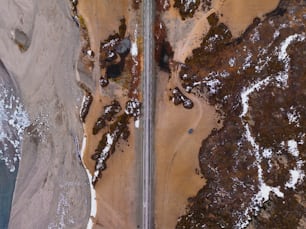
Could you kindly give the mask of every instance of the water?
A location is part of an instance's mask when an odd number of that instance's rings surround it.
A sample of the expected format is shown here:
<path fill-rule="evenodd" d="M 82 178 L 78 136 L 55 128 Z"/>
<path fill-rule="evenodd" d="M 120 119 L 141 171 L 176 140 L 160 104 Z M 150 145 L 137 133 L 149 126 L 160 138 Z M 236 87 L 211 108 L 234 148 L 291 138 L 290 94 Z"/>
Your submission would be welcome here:
<path fill-rule="evenodd" d="M 18 168 L 17 170 L 16 168 L 14 172 L 10 172 L 10 171 L 5 164 L 4 161 L 0 161 L 0 229 L 4 229 L 8 228 L 8 225 L 11 207 L 11 203 L 12 201 L 15 184 L 17 173 Z"/>
<path fill-rule="evenodd" d="M 8 228 L 8 225 L 13 195 L 18 169 L 19 162 L 21 158 L 21 144 L 23 136 L 25 130 L 30 124 L 27 113 L 25 111 L 19 97 L 16 94 L 18 93 L 13 79 L 0 60 L 0 229 L 4 229 Z"/>

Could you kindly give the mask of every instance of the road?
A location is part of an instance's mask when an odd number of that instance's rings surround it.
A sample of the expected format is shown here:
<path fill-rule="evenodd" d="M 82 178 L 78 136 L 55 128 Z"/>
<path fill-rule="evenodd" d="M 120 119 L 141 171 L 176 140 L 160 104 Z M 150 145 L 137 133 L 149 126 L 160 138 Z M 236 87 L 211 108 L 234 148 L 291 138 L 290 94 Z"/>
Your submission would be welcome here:
<path fill-rule="evenodd" d="M 142 148 L 142 217 L 142 229 L 149 229 L 153 228 L 153 200 L 152 196 L 153 184 L 153 132 L 154 98 L 154 88 L 153 84 L 154 74 L 153 62 L 154 64 L 153 53 L 153 24 L 154 16 L 153 1 L 149 0 L 145 0 L 143 3 L 143 19 L 144 27 L 143 31 L 144 39 L 144 66 L 142 90 L 143 90 L 143 125 Z"/>

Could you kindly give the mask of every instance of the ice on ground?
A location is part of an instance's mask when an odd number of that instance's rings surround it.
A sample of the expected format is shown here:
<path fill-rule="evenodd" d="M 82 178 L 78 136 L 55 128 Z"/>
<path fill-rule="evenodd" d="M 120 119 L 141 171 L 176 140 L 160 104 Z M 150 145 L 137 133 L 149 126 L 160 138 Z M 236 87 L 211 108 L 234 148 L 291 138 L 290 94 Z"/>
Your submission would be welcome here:
<path fill-rule="evenodd" d="M 7 89 L 4 85 L 0 85 L 0 141 L 0 160 L 3 160 L 10 172 L 14 172 L 16 166 L 21 158 L 21 145 L 25 129 L 30 125 L 29 117 L 20 101 L 20 98 L 14 95 L 13 89 Z"/>

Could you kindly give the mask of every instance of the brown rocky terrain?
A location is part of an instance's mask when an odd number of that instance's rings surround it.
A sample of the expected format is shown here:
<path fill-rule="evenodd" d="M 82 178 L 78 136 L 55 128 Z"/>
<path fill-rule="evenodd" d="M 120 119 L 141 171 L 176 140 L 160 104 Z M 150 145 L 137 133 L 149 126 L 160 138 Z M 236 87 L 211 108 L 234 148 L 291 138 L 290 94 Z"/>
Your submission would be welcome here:
<path fill-rule="evenodd" d="M 200 47 L 193 50 L 193 55 L 188 58 L 180 73 L 182 85 L 186 92 L 203 96 L 208 98 L 210 104 L 215 105 L 223 119 L 223 127 L 210 133 L 209 137 L 203 140 L 199 155 L 201 172 L 207 180 L 207 184 L 195 196 L 191 198 L 187 213 L 179 218 L 176 228 L 243 228 L 248 226 L 252 228 L 305 228 L 305 185 L 303 181 L 305 174 L 305 101 L 305 78 L 306 70 L 302 62 L 305 58 L 305 3 L 301 1 L 281 1 L 276 9 L 261 18 L 254 18 L 253 23 L 238 37 L 233 35 L 230 28 L 220 20 L 221 14 L 214 14 L 207 18 L 211 26 L 209 31 L 204 37 Z"/>

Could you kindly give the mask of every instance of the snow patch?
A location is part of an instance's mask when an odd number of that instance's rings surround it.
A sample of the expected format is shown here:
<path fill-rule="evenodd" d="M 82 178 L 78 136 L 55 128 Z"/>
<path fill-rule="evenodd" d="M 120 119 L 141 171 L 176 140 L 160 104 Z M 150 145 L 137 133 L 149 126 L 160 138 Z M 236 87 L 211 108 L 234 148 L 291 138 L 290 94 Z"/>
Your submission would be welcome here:
<path fill-rule="evenodd" d="M 90 217 L 87 225 L 87 229 L 92 229 L 93 227 L 93 222 L 91 217 L 96 217 L 97 211 L 96 193 L 96 192 L 93 186 L 92 181 L 92 176 L 90 172 L 85 166 L 84 160 L 83 158 L 87 144 L 87 138 L 84 134 L 83 138 L 81 152 L 82 161 L 86 171 L 87 176 L 89 181 L 91 197 L 91 204 Z"/>
<path fill-rule="evenodd" d="M 250 41 L 251 39 L 252 43 L 254 43 L 260 40 L 261 39 L 260 36 L 259 30 L 256 28 L 254 33 L 250 36 Z"/>
<path fill-rule="evenodd" d="M 235 57 L 231 57 L 229 60 L 229 62 L 228 62 L 230 67 L 234 67 L 234 66 L 236 62 L 236 58 Z"/>
<path fill-rule="evenodd" d="M 14 89 L 7 89 L 4 85 L 0 85 L 0 146 L 1 144 L 0 153 L 0 160 L 4 161 L 5 165 L 6 165 L 10 172 L 14 172 L 18 161 L 20 161 L 21 157 L 21 146 L 24 132 L 27 127 L 31 124 L 28 115 L 20 101 L 20 98 L 14 95 Z"/>
<path fill-rule="evenodd" d="M 297 111 L 292 105 L 290 108 L 290 110 L 287 114 L 287 119 L 288 117 L 289 124 L 295 124 L 296 127 L 300 127 L 300 123 L 299 122 L 300 118 L 300 114 Z"/>
<path fill-rule="evenodd" d="M 286 143 L 288 143 L 288 151 L 292 156 L 297 157 L 299 156 L 298 144 L 297 143 L 295 140 L 290 140 Z"/>
<path fill-rule="evenodd" d="M 134 56 L 134 57 L 138 55 L 137 39 L 138 31 L 138 26 L 136 23 L 136 27 L 134 31 L 134 41 L 132 42 L 131 51 L 130 51 L 132 56 Z"/>
<path fill-rule="evenodd" d="M 295 189 L 297 184 L 302 182 L 305 176 L 304 172 L 301 168 L 301 167 L 303 164 L 303 162 L 302 161 L 298 161 L 297 166 L 295 169 L 289 171 L 290 173 L 290 177 L 289 181 L 286 182 L 285 187 L 288 188 Z"/>

